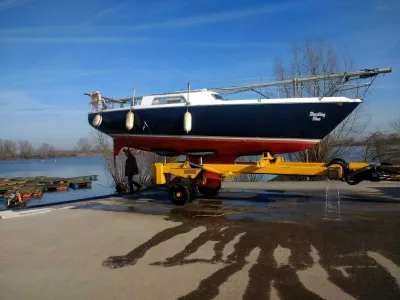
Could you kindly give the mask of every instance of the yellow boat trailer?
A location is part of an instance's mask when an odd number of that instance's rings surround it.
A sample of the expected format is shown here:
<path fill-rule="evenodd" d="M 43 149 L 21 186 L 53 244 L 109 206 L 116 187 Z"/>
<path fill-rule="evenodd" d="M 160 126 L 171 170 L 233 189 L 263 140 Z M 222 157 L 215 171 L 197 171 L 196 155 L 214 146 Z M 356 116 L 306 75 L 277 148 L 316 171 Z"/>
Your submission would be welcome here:
<path fill-rule="evenodd" d="M 239 176 L 246 173 L 255 174 L 294 175 L 314 176 L 325 177 L 331 180 L 341 180 L 353 185 L 365 180 L 374 181 L 378 181 L 400 177 L 400 166 L 395 166 L 388 164 L 374 165 L 362 162 L 353 162 L 347 163 L 341 159 L 334 159 L 327 163 L 284 162 L 283 157 L 276 157 L 267 152 L 262 154 L 259 162 L 244 162 L 229 164 L 195 164 L 188 161 L 181 163 L 155 163 L 153 166 L 153 180 L 156 185 L 166 185 L 169 189 L 169 197 L 173 204 L 182 205 L 192 201 L 196 197 L 197 190 L 205 196 L 212 196 L 217 194 L 221 187 L 221 182 L 226 178 L 232 176 Z"/>

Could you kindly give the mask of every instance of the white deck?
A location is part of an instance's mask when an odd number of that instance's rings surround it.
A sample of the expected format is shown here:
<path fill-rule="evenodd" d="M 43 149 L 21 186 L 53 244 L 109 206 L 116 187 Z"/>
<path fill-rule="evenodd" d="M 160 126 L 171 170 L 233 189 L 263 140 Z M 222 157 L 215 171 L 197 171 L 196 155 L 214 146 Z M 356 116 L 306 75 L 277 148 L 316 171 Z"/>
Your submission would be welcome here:
<path fill-rule="evenodd" d="M 287 98 L 265 99 L 227 100 L 223 99 L 218 93 L 205 90 L 203 91 L 187 92 L 153 95 L 143 96 L 141 102 L 131 106 L 127 103 L 122 107 L 105 109 L 104 112 L 110 110 L 114 111 L 119 110 L 127 110 L 131 108 L 135 110 L 172 107 L 199 106 L 210 106 L 233 105 L 239 105 L 282 104 L 307 103 L 338 103 L 361 102 L 361 99 L 352 99 L 345 97 L 326 97 L 320 98 L 316 97 L 310 98 Z"/>

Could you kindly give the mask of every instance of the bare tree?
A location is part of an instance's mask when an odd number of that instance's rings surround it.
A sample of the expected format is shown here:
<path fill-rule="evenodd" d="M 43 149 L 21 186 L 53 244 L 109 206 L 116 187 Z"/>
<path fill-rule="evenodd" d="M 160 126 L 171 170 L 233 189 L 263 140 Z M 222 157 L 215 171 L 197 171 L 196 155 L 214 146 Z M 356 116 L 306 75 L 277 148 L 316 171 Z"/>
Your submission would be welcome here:
<path fill-rule="evenodd" d="M 400 135 L 400 117 L 396 118 L 398 119 L 394 119 L 391 123 L 392 128 L 394 129 L 396 133 Z"/>
<path fill-rule="evenodd" d="M 6 153 L 4 144 L 4 140 L 2 139 L 0 139 L 0 159 L 5 159 L 6 157 Z"/>
<path fill-rule="evenodd" d="M 31 143 L 27 140 L 20 140 L 18 141 L 19 145 L 19 155 L 24 158 L 27 158 L 33 156 L 35 153 L 34 148 Z"/>
<path fill-rule="evenodd" d="M 285 80 L 298 77 L 318 75 L 349 71 L 352 66 L 352 59 L 346 54 L 339 58 L 332 45 L 323 42 L 315 43 L 308 41 L 303 45 L 293 44 L 292 49 L 292 60 L 286 66 L 279 57 L 276 59 L 274 73 L 278 80 Z M 362 133 L 368 120 L 367 116 L 363 111 L 363 106 L 361 103 L 356 110 L 351 114 L 327 136 L 315 146 L 308 150 L 292 154 L 289 154 L 289 158 L 296 161 L 327 162 L 334 158 L 345 156 L 352 149 L 340 146 L 341 141 L 350 139 Z M 362 90 L 355 88 L 351 90 L 337 89 L 341 82 L 336 79 L 331 80 L 317 81 L 301 85 L 300 95 L 296 95 L 292 85 L 288 85 L 282 86 L 278 92 L 288 98 L 296 96 L 313 97 L 319 97 L 346 96 L 352 98 L 360 98 Z"/>
<path fill-rule="evenodd" d="M 92 151 L 92 147 L 93 149 L 92 143 L 89 138 L 80 138 L 77 143 L 76 148 L 75 147 L 76 152 L 85 153 L 89 153 Z"/>
<path fill-rule="evenodd" d="M 124 175 L 124 165 L 122 160 L 122 163 L 118 156 L 114 167 L 113 154 L 112 139 L 106 135 L 99 131 L 94 131 L 93 138 L 95 142 L 94 147 L 100 150 L 104 158 L 105 164 L 105 170 L 112 178 L 115 188 L 118 193 L 122 192 L 126 192 L 128 189 L 128 185 Z"/>
<path fill-rule="evenodd" d="M 400 163 L 400 135 L 396 134 L 386 134 L 383 132 L 377 131 L 370 134 L 364 141 L 365 146 L 364 161 L 383 163 Z"/>
<path fill-rule="evenodd" d="M 38 147 L 37 151 L 36 151 L 39 156 L 44 158 L 47 157 L 54 157 L 55 155 L 55 147 L 47 143 L 43 143 Z"/>
<path fill-rule="evenodd" d="M 11 140 L 7 140 L 5 143 L 5 148 L 8 155 L 8 157 L 13 158 L 17 156 L 18 152 L 18 147 L 16 142 Z"/>
<path fill-rule="evenodd" d="M 100 150 L 105 160 L 105 167 L 108 174 L 112 177 L 114 186 L 117 193 L 122 193 L 129 190 L 127 179 L 125 176 L 125 163 L 126 159 L 125 155 L 118 155 L 116 158 L 116 163 L 114 166 L 112 139 L 99 131 L 94 132 L 94 148 Z M 154 184 L 152 179 L 152 168 L 154 163 L 162 161 L 162 158 L 154 153 L 135 149 L 130 149 L 136 157 L 139 170 L 139 173 L 136 180 L 142 185 L 147 186 L 151 186 Z M 176 161 L 176 158 L 168 158 L 166 162 L 171 162 Z"/>
<path fill-rule="evenodd" d="M 102 148 L 100 144 L 98 143 L 96 138 L 93 138 L 92 141 L 92 151 L 95 153 L 102 153 Z"/>
<path fill-rule="evenodd" d="M 0 158 L 3 159 L 9 159 L 17 157 L 18 153 L 17 152 L 17 144 L 15 141 L 9 140 L 1 140 L 0 138 Z"/>

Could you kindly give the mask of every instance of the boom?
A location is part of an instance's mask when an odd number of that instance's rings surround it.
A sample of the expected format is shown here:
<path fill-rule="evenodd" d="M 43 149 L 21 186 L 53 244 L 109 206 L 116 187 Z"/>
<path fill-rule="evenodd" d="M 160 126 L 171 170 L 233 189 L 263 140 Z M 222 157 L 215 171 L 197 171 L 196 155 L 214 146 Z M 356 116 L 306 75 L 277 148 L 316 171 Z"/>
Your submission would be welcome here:
<path fill-rule="evenodd" d="M 363 79 L 373 77 L 382 74 L 387 73 L 391 73 L 392 69 L 390 68 L 379 68 L 375 69 L 365 69 L 358 71 L 354 72 L 342 73 L 337 73 L 324 75 L 310 76 L 312 77 L 295 78 L 286 80 L 256 84 L 227 87 L 215 88 L 209 89 L 216 92 L 236 91 L 241 90 L 254 89 L 258 88 L 267 87 L 277 86 L 291 84 L 297 85 L 299 83 L 310 82 L 315 81 L 328 80 L 342 78 L 347 81 L 351 78 L 356 78 Z"/>

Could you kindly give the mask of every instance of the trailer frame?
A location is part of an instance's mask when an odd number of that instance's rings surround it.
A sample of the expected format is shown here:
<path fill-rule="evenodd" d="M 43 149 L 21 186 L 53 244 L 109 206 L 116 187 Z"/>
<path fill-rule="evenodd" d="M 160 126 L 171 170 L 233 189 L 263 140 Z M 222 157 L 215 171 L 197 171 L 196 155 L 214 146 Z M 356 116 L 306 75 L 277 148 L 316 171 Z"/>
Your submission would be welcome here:
<path fill-rule="evenodd" d="M 365 180 L 372 181 L 380 181 L 392 178 L 400 178 L 400 166 L 396 166 L 388 164 L 371 164 L 363 162 L 347 162 L 339 158 L 333 159 L 327 163 L 295 162 L 286 162 L 283 157 L 277 157 L 268 152 L 261 154 L 260 160 L 256 162 L 238 162 L 231 164 L 202 164 L 202 160 L 200 157 L 200 164 L 196 164 L 189 161 L 173 163 L 154 163 L 152 171 L 153 181 L 155 185 L 165 185 L 169 191 L 169 197 L 172 203 L 178 205 L 183 205 L 194 200 L 197 194 L 197 190 L 206 197 L 211 197 L 217 195 L 221 188 L 221 183 L 225 178 L 247 174 L 299 175 L 317 177 L 325 177 L 330 180 L 341 180 L 351 185 L 355 185 Z"/>

